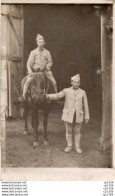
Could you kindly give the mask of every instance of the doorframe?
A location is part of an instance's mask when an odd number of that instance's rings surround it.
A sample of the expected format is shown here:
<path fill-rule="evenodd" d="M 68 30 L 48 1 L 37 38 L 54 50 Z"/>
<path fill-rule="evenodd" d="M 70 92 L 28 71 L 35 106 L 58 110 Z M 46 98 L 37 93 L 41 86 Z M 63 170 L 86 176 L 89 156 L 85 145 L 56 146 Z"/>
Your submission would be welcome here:
<path fill-rule="evenodd" d="M 112 165 L 114 169 L 115 167 L 115 20 L 113 20 L 113 42 L 112 55 L 113 59 L 112 57 L 112 138 L 113 150 Z M 115 19 L 115 2 L 113 5 L 113 19 Z"/>

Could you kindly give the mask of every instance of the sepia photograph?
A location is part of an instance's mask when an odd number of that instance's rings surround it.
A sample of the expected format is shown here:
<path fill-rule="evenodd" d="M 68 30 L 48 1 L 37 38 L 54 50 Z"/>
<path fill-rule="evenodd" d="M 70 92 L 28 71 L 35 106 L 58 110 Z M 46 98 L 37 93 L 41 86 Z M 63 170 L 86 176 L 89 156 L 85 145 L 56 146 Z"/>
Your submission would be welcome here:
<path fill-rule="evenodd" d="M 112 132 L 112 53 L 113 31 L 113 4 L 23 4 L 12 4 L 2 3 L 1 8 L 1 74 L 0 78 L 1 96 L 1 122 L 2 126 L 1 133 L 1 141 L 2 167 L 5 168 L 113 168 L 112 161 L 113 157 Z"/>

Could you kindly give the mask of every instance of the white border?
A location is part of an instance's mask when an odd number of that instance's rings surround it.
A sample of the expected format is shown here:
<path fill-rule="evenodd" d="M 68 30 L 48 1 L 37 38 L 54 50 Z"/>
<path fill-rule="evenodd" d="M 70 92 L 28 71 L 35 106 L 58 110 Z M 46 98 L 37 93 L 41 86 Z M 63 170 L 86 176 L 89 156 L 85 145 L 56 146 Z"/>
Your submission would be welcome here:
<path fill-rule="evenodd" d="M 108 181 L 112 180 L 115 181 L 115 169 L 111 169 L 92 168 L 2 168 L 1 171 L 2 171 L 2 175 L 1 176 L 4 181 L 50 181 L 77 181 Z M 113 23 L 113 55 L 112 74 L 112 89 L 113 95 L 112 93 L 113 107 L 113 120 L 112 122 L 113 130 L 115 129 L 115 106 L 114 102 L 115 98 L 115 65 L 114 67 L 115 61 L 115 4 L 114 0 L 85 0 L 53 0 L 41 0 L 43 1 L 37 0 L 29 0 L 31 1 L 25 0 L 3 0 L 0 2 L 5 3 L 21 3 L 19 4 L 28 3 L 34 3 L 42 4 L 49 3 L 53 4 L 58 3 L 58 4 L 62 3 L 69 4 L 73 3 L 78 4 L 97 4 L 95 3 L 104 4 L 113 4 L 113 14 L 114 18 Z M 115 154 L 115 135 L 114 130 L 113 133 L 113 155 Z M 113 167 L 115 168 L 115 156 L 113 156 Z"/>
<path fill-rule="evenodd" d="M 22 3 L 27 4 L 48 4 L 46 3 L 51 4 L 110 4 L 114 3 L 114 0 L 1 0 L 1 3 L 13 3 L 24 4 Z"/>
<path fill-rule="evenodd" d="M 113 169 L 101 169 L 97 168 L 93 169 L 87 168 L 5 168 L 7 169 L 2 169 L 2 180 L 5 181 L 115 181 L 115 170 Z"/>

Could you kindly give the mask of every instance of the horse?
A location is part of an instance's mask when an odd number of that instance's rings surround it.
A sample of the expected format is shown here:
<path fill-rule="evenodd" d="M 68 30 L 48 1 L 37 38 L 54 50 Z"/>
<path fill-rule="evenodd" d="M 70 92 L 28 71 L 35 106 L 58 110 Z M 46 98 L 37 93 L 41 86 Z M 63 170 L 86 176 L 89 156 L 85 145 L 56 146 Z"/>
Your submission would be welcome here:
<path fill-rule="evenodd" d="M 28 135 L 28 122 L 27 122 L 29 106 L 30 107 L 32 108 L 32 120 L 31 122 L 32 128 L 34 131 L 34 140 L 33 145 L 34 147 L 39 146 L 38 139 L 38 128 L 39 124 L 38 115 L 39 109 L 42 109 L 44 112 L 44 118 L 43 122 L 44 130 L 44 145 L 49 145 L 47 135 L 47 127 L 48 117 L 52 103 L 48 100 L 47 100 L 45 95 L 48 93 L 54 93 L 53 87 L 50 80 L 46 75 L 44 72 L 40 72 L 36 73 L 36 72 L 31 74 L 32 76 L 32 82 L 31 82 L 23 104 L 24 104 L 24 109 L 25 125 L 25 129 L 24 133 L 27 133 Z M 25 76 L 22 81 L 21 86 L 22 90 L 27 78 L 27 77 L 28 76 Z"/>

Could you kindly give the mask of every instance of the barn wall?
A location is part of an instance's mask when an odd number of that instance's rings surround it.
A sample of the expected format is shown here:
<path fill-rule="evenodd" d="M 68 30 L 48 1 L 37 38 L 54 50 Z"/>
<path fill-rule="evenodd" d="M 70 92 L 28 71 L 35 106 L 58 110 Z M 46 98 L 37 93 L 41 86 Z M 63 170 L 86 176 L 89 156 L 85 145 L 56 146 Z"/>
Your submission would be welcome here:
<path fill-rule="evenodd" d="M 1 38 L 2 36 L 1 43 L 1 56 L 0 77 L 0 106 L 1 106 L 0 111 L 0 115 L 1 143 L 1 147 L 2 145 L 1 153 L 2 167 L 6 166 L 6 136 L 6 117 L 19 115 L 19 108 L 17 108 L 14 104 L 14 99 L 19 95 L 20 91 L 21 78 L 23 77 L 23 71 L 22 73 L 23 67 L 23 61 L 22 63 L 23 58 L 23 43 L 22 45 L 19 46 L 15 33 L 18 32 L 18 36 L 20 36 L 20 40 L 23 42 L 23 28 L 22 30 L 23 24 L 22 22 L 23 18 L 22 19 L 23 11 L 23 6 L 21 5 L 17 6 L 13 5 L 2 5 L 1 8 L 1 15 L 2 13 L 1 20 Z"/>
<path fill-rule="evenodd" d="M 24 32 L 23 27 L 23 6 L 21 5 L 2 5 L 1 9 L 2 15 L 2 29 L 1 54 L 1 58 L 3 63 L 3 67 L 5 76 L 6 84 L 6 88 L 7 88 L 5 96 L 6 107 L 6 111 L 7 117 L 15 117 L 19 115 L 19 108 L 15 104 L 15 100 L 20 96 L 21 92 L 21 81 L 23 77 L 23 36 Z"/>
<path fill-rule="evenodd" d="M 26 64 L 30 51 L 37 47 L 35 38 L 38 33 L 42 34 L 45 38 L 46 42 L 46 47 L 51 53 L 53 60 L 54 64 L 52 69 L 58 85 L 58 91 L 64 88 L 70 86 L 70 77 L 76 74 L 76 73 L 80 73 L 81 77 L 81 87 L 86 90 L 91 108 L 98 108 L 98 113 L 101 113 L 101 77 L 96 74 L 96 70 L 101 67 L 101 32 L 100 17 L 97 17 L 91 5 L 83 6 L 85 5 L 24 5 L 25 30 L 24 54 L 25 70 L 26 74 Z"/>

